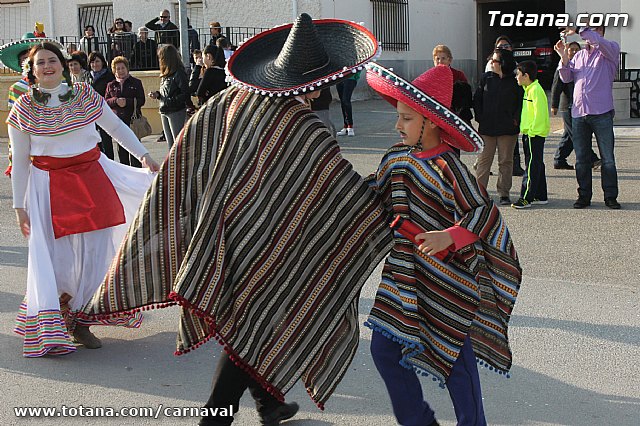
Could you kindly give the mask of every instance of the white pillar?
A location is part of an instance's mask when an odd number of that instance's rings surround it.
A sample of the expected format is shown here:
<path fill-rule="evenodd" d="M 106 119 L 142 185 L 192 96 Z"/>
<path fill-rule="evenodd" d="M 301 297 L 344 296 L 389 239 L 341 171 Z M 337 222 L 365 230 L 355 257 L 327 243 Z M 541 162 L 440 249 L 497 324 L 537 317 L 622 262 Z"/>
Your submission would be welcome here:
<path fill-rule="evenodd" d="M 180 34 L 180 50 L 185 68 L 189 67 L 190 60 L 189 55 L 189 40 L 188 36 L 187 13 L 187 0 L 179 0 L 179 10 L 178 18 Z"/>
<path fill-rule="evenodd" d="M 45 32 L 49 38 L 56 38 L 55 26 L 54 21 L 53 4 L 53 0 L 48 0 L 49 20 L 49 28 L 45 28 Z"/>

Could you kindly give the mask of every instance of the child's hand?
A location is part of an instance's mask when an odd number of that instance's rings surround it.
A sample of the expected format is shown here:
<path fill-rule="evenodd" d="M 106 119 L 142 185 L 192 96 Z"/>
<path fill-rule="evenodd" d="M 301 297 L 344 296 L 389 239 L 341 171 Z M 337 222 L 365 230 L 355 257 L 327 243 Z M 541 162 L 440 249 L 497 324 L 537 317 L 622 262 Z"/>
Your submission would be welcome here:
<path fill-rule="evenodd" d="M 453 239 L 447 231 L 431 231 L 429 232 L 421 233 L 416 236 L 416 240 L 422 240 L 422 242 L 418 248 L 425 254 L 431 256 L 446 249 L 454 243 Z"/>

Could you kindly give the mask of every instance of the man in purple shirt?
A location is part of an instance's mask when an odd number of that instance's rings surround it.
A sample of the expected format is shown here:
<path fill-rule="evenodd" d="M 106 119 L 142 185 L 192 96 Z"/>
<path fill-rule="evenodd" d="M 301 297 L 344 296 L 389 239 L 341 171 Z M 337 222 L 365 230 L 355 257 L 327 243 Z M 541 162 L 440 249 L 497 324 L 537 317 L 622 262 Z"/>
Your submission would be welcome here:
<path fill-rule="evenodd" d="M 614 141 L 613 124 L 614 110 L 612 90 L 613 82 L 618 70 L 620 47 L 616 42 L 604 39 L 605 27 L 592 28 L 585 27 L 580 29 L 579 34 L 586 43 L 586 47 L 580 51 L 570 60 L 567 47 L 561 39 L 554 47 L 562 59 L 559 71 L 560 78 L 564 83 L 575 82 L 572 109 L 573 139 L 576 158 L 575 168 L 578 185 L 578 198 L 573 207 L 579 209 L 587 207 L 591 204 L 592 187 L 591 134 L 595 134 L 602 161 L 601 170 L 601 180 L 606 206 L 612 209 L 618 209 L 622 206 L 617 202 L 618 190 L 618 181 L 614 153 Z M 563 31 L 563 35 L 575 34 L 575 30 L 569 27 Z"/>

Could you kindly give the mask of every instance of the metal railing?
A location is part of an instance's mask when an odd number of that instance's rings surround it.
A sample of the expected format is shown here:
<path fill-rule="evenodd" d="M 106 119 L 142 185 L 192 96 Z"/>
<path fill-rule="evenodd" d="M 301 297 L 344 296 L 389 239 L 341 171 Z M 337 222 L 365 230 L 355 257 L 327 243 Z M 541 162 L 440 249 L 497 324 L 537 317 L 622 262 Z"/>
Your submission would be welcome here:
<path fill-rule="evenodd" d="M 88 54 L 96 50 L 102 53 L 109 62 L 116 56 L 124 56 L 130 61 L 132 70 L 147 70 L 158 69 L 158 62 L 156 53 L 158 45 L 157 41 L 175 40 L 179 44 L 179 39 L 170 34 L 162 34 L 166 31 L 149 31 L 148 41 L 144 43 L 133 33 L 126 33 L 106 34 L 106 36 L 95 37 L 88 41 L 82 37 L 75 35 L 64 35 L 56 38 L 69 52 L 80 50 Z M 263 27 L 223 27 L 221 33 L 232 45 L 236 46 L 248 38 L 268 29 Z M 197 48 L 203 49 L 213 40 L 208 27 L 196 29 L 198 43 L 190 46 L 190 50 Z M 0 74 L 16 74 L 11 70 L 2 66 Z M 13 40 L 0 40 L 0 45 L 7 43 Z M 166 33 L 176 33 L 171 30 Z"/>

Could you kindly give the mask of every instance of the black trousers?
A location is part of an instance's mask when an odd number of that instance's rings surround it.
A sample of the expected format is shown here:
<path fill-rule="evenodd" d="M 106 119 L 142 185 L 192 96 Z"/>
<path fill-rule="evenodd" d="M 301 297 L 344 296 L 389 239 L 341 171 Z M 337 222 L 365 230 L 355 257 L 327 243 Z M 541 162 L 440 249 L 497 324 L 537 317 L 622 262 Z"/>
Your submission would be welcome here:
<path fill-rule="evenodd" d="M 525 134 L 522 138 L 526 167 L 526 172 L 523 178 L 521 193 L 521 197 L 531 203 L 535 199 L 543 201 L 547 201 L 547 187 L 545 169 L 543 158 L 545 139 L 544 137 L 536 136 L 530 137 Z"/>
<path fill-rule="evenodd" d="M 99 144 L 100 149 L 109 159 L 114 160 L 114 155 L 112 137 L 105 131 L 101 127 L 97 126 L 100 134 L 101 140 Z"/>
<path fill-rule="evenodd" d="M 124 148 L 118 144 L 118 158 L 120 163 L 134 167 L 142 168 L 141 162 Z"/>
<path fill-rule="evenodd" d="M 229 358 L 227 354 L 223 352 L 214 374 L 211 394 L 205 406 L 209 408 L 223 408 L 232 405 L 234 414 L 239 410 L 239 402 L 244 392 L 248 388 L 255 402 L 257 411 L 261 414 L 270 412 L 283 404 L 270 394 L 258 383 L 232 361 Z M 200 426 L 230 426 L 234 418 L 229 417 L 202 417 L 199 423 Z"/>

